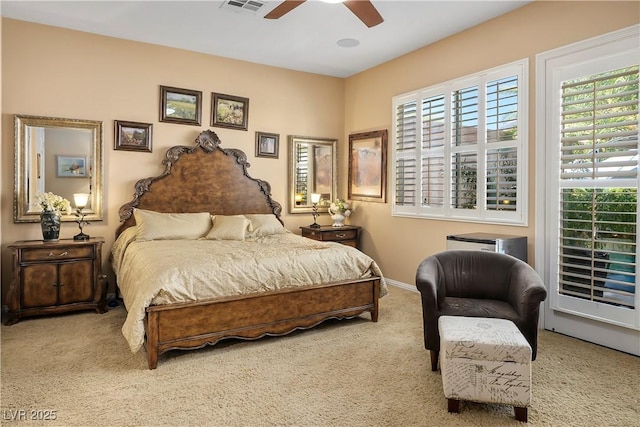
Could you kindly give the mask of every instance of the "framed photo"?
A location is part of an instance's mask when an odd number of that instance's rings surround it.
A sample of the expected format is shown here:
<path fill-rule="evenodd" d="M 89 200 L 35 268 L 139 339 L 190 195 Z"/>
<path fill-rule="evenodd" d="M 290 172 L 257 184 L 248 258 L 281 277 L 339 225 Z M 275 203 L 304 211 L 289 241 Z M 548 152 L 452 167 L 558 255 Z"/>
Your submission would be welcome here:
<path fill-rule="evenodd" d="M 201 122 L 202 102 L 202 92 L 198 91 L 164 86 L 160 86 L 160 121 L 165 122 L 192 125 L 200 126 Z"/>
<path fill-rule="evenodd" d="M 378 202 L 386 203 L 387 137 L 387 130 L 351 134 L 349 138 L 348 199 Z"/>
<path fill-rule="evenodd" d="M 114 133 L 115 137 L 115 142 L 114 149 L 117 150 L 138 151 L 145 152 L 152 152 L 152 124 L 123 121 L 116 120 Z"/>
<path fill-rule="evenodd" d="M 242 130 L 248 130 L 248 119 L 249 99 L 230 95 L 212 93 L 212 105 L 211 109 L 212 113 L 211 124 L 213 126 Z"/>
<path fill-rule="evenodd" d="M 86 157 L 82 156 L 62 155 L 56 155 L 56 169 L 57 177 L 87 177 L 87 170 Z"/>
<path fill-rule="evenodd" d="M 256 151 L 255 153 L 256 157 L 278 158 L 279 148 L 279 134 L 268 133 L 262 132 L 256 132 Z"/>

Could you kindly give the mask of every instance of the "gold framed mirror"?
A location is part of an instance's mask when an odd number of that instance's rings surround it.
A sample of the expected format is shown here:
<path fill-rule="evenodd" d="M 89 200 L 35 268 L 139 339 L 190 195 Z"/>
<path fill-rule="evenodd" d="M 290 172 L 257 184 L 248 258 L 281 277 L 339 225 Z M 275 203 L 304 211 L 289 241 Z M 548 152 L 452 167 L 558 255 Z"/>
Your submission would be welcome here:
<path fill-rule="evenodd" d="M 322 195 L 318 204 L 318 212 L 327 212 L 329 205 L 337 196 L 337 139 L 294 136 L 289 136 L 289 201 L 290 213 L 310 213 L 313 209 L 311 198 L 312 192 Z"/>
<path fill-rule="evenodd" d="M 35 116 L 15 115 L 15 156 L 14 223 L 39 222 L 41 209 L 36 203 L 38 193 L 51 192 L 70 201 L 72 209 L 75 209 L 73 193 L 89 193 L 89 199 L 84 210 L 86 220 L 102 220 L 103 168 L 103 125 L 101 121 L 83 120 Z M 76 221 L 73 211 L 70 215 L 63 212 L 62 221 Z"/>

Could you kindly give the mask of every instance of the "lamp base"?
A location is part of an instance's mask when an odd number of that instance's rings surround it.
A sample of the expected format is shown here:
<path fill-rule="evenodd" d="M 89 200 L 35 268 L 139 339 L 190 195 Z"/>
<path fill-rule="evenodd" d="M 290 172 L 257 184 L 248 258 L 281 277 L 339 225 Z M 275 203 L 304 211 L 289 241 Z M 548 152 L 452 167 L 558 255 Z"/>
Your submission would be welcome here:
<path fill-rule="evenodd" d="M 81 232 L 80 233 L 74 236 L 73 239 L 73 240 L 78 241 L 86 241 L 90 239 L 90 236 Z"/>
<path fill-rule="evenodd" d="M 314 223 L 310 225 L 309 224 L 309 228 L 319 228 L 322 226 L 318 225 L 320 224 Z"/>

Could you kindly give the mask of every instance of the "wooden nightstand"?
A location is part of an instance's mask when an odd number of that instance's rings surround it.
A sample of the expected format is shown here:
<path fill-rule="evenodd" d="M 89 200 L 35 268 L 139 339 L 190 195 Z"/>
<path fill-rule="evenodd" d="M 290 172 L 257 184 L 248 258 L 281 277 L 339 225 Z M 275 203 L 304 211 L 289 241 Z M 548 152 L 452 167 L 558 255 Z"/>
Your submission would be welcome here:
<path fill-rule="evenodd" d="M 300 227 L 302 231 L 302 236 L 312 239 L 322 241 L 331 241 L 354 247 L 359 248 L 360 235 L 361 227 L 347 225 L 342 227 L 324 226 L 317 228 L 313 228 L 308 226 Z"/>
<path fill-rule="evenodd" d="M 30 241 L 18 241 L 9 246 L 13 253 L 13 279 L 7 294 L 7 305 L 3 307 L 4 323 L 9 325 L 17 322 L 24 317 L 90 309 L 94 309 L 99 313 L 106 312 L 106 277 L 102 273 L 102 251 L 103 238 L 92 238 L 86 241 L 75 241 L 71 239 L 62 239 L 56 242 Z"/>

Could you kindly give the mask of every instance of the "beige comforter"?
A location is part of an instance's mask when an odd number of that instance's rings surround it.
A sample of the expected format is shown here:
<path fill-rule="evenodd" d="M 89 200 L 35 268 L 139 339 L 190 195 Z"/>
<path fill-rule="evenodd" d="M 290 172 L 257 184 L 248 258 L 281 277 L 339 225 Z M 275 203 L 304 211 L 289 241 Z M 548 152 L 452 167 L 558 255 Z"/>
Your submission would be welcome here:
<path fill-rule="evenodd" d="M 112 251 L 112 261 L 121 294 L 128 312 L 122 331 L 133 353 L 137 352 L 143 344 L 145 310 L 148 306 L 210 299 L 227 295 L 236 295 L 377 276 L 381 277 L 380 297 L 387 293 L 386 285 L 381 272 L 374 260 L 356 249 L 338 244 L 311 240 L 289 232 L 260 237 L 250 241 L 176 240 L 135 241 L 135 226 L 125 231 L 115 242 Z"/>

